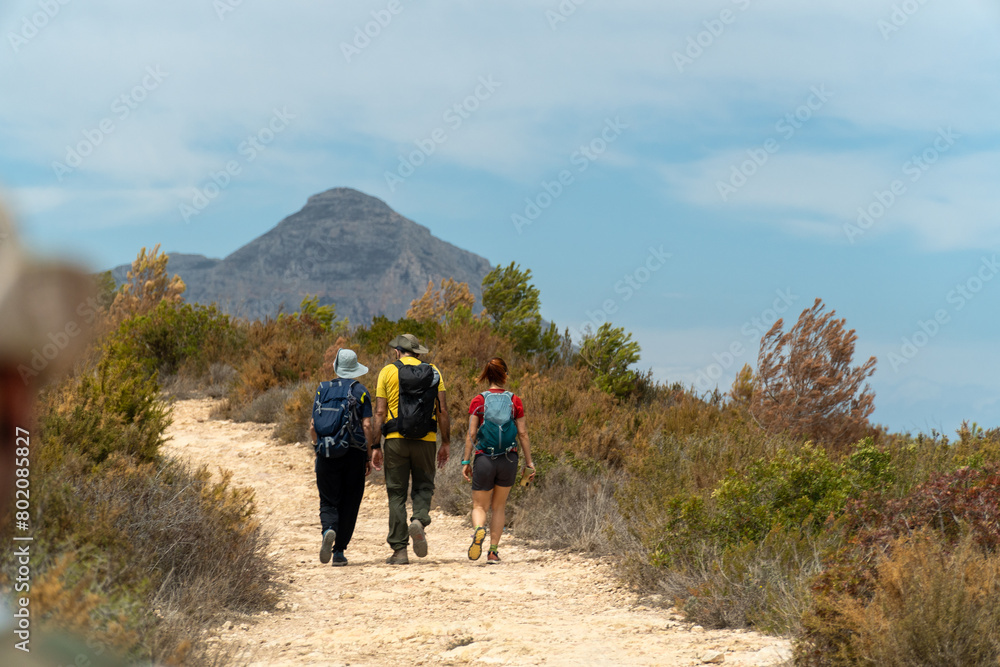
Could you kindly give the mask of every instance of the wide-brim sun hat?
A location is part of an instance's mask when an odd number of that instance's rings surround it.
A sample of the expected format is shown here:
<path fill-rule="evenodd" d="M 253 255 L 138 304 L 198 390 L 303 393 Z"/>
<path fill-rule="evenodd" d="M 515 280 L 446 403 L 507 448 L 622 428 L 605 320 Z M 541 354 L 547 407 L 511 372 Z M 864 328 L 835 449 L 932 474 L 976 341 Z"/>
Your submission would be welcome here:
<path fill-rule="evenodd" d="M 338 377 L 348 379 L 360 377 L 368 373 L 370 369 L 359 362 L 356 353 L 349 349 L 342 349 L 338 351 L 334 364 L 334 371 Z"/>
<path fill-rule="evenodd" d="M 387 345 L 391 348 L 397 348 L 408 351 L 415 354 L 425 354 L 429 352 L 429 349 L 421 345 L 418 340 L 414 335 L 406 333 L 396 337 Z"/>
<path fill-rule="evenodd" d="M 0 204 L 0 365 L 11 364 L 16 367 L 26 382 L 47 379 L 69 368 L 83 349 L 89 338 L 87 334 L 92 317 L 88 317 L 95 293 L 93 283 L 85 271 L 64 263 L 37 259 L 28 255 L 20 245 L 11 219 Z"/>

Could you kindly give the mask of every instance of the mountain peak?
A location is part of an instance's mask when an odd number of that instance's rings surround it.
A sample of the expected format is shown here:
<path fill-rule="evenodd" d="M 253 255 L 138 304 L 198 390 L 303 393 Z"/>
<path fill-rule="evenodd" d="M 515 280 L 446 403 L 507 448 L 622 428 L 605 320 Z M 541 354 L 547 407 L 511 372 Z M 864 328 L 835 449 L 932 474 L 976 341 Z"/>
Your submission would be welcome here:
<path fill-rule="evenodd" d="M 336 187 L 311 196 L 307 200 L 306 207 L 324 205 L 359 205 L 383 208 L 389 211 L 393 210 L 385 202 L 378 198 L 348 187 Z"/>
<path fill-rule="evenodd" d="M 224 312 L 252 319 L 274 316 L 281 310 L 294 311 L 306 294 L 318 295 L 320 305 L 335 304 L 338 316 L 347 316 L 353 324 L 363 324 L 379 314 L 395 319 L 403 316 L 412 301 L 422 295 L 430 279 L 438 283 L 448 277 L 467 284 L 479 302 L 482 280 L 492 267 L 486 259 L 432 236 L 430 230 L 395 212 L 382 200 L 351 188 L 339 187 L 313 195 L 299 211 L 283 219 L 278 225 L 221 260 L 177 253 L 170 254 L 169 272 L 179 274 L 187 285 L 186 300 L 205 304 L 216 303 Z M 123 276 L 127 266 L 115 270 Z"/>

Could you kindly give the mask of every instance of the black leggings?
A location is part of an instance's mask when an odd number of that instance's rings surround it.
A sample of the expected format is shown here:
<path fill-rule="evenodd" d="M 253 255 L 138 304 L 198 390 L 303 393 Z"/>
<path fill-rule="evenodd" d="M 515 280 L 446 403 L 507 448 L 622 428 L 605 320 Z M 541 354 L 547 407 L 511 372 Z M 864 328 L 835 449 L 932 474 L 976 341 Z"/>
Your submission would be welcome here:
<path fill-rule="evenodd" d="M 333 551 L 343 551 L 347 548 L 354 531 L 365 488 L 365 466 L 367 459 L 367 452 L 351 447 L 344 456 L 336 459 L 330 459 L 320 456 L 316 458 L 315 470 L 320 498 L 320 519 L 323 532 L 331 528 L 337 533 Z"/>

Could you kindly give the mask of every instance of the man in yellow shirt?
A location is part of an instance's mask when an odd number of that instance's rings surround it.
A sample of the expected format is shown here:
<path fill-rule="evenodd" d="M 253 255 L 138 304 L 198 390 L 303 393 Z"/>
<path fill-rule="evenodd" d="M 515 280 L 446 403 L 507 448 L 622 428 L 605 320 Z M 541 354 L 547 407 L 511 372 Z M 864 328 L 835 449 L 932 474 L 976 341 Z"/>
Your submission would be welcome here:
<path fill-rule="evenodd" d="M 385 562 L 398 565 L 408 563 L 407 546 L 412 537 L 414 553 L 419 557 L 427 556 L 427 543 L 424 529 L 431 523 L 429 511 L 434 488 L 435 467 L 434 462 L 437 450 L 437 467 L 442 468 L 449 458 L 450 442 L 450 421 L 443 378 L 435 365 L 421 362 L 418 356 L 430 352 L 412 334 L 401 334 L 388 343 L 395 353 L 396 360 L 382 369 L 377 380 L 374 431 L 385 436 L 384 449 L 378 444 L 374 445 L 373 464 L 377 470 L 384 464 L 386 488 L 389 502 L 389 532 L 387 540 L 394 553 Z M 406 523 L 406 493 L 412 476 L 412 514 L 410 522 Z M 441 437 L 441 447 L 437 448 L 437 434 Z"/>

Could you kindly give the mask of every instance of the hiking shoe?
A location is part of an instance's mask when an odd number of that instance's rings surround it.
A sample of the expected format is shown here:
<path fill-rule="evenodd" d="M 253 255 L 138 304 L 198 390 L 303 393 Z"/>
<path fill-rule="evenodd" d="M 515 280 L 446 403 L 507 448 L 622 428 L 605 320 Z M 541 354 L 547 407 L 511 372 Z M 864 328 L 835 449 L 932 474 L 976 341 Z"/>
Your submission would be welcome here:
<path fill-rule="evenodd" d="M 486 531 L 484 527 L 480 526 L 475 529 L 472 543 L 469 548 L 468 553 L 469 560 L 477 560 L 480 558 L 482 551 L 482 544 L 486 535 Z"/>
<path fill-rule="evenodd" d="M 409 534 L 413 541 L 412 544 L 415 554 L 419 557 L 426 557 L 428 550 L 424 527 L 419 520 L 415 519 L 409 525 Z"/>
<path fill-rule="evenodd" d="M 332 566 L 336 567 L 341 566 L 346 566 L 348 563 L 348 561 L 344 555 L 343 551 L 335 551 L 332 555 Z"/>
<path fill-rule="evenodd" d="M 386 561 L 387 564 L 394 565 L 401 565 L 408 564 L 408 557 L 406 549 L 404 548 L 395 551 Z"/>
<path fill-rule="evenodd" d="M 332 529 L 327 529 L 323 534 L 323 539 L 319 555 L 320 562 L 325 564 L 331 561 L 331 550 L 336 538 L 336 532 Z"/>
<path fill-rule="evenodd" d="M 493 550 L 491 549 L 488 553 L 487 560 L 488 564 L 498 564 L 501 560 L 498 554 L 498 550 Z"/>

